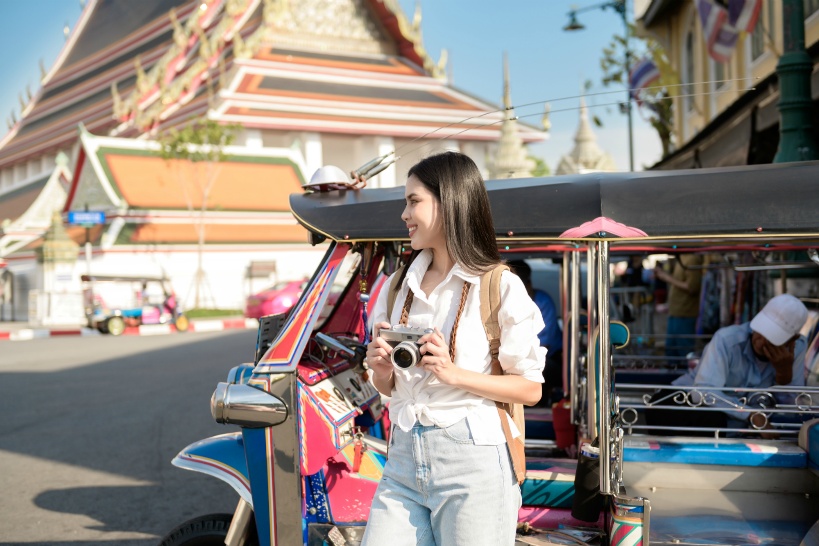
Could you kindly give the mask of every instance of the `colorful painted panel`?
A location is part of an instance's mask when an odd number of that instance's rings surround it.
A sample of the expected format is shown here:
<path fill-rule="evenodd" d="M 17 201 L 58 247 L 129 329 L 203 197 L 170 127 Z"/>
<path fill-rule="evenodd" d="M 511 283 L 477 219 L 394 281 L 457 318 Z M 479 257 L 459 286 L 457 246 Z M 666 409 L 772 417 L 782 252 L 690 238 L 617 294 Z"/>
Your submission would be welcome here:
<path fill-rule="evenodd" d="M 353 419 L 364 412 L 362 408 L 370 406 L 380 406 L 380 396 L 371 384 L 364 381 L 353 370 L 348 370 L 336 376 L 313 385 L 299 384 L 301 462 L 303 474 L 310 475 L 318 471 L 326 459 L 352 440 Z"/>
<path fill-rule="evenodd" d="M 761 441 L 743 440 L 705 440 L 699 441 L 691 439 L 679 440 L 648 440 L 629 438 L 624 441 L 624 462 L 656 462 L 717 465 L 755 466 L 789 468 L 805 468 L 807 464 L 807 454 L 796 445 Z"/>
<path fill-rule="evenodd" d="M 326 300 L 333 282 L 343 260 L 350 248 L 350 245 L 342 244 L 332 249 L 331 254 L 306 290 L 307 296 L 290 315 L 288 321 L 270 348 L 261 359 L 254 373 L 279 372 L 295 370 L 299 359 L 309 338 L 320 311 Z"/>
<path fill-rule="evenodd" d="M 613 508 L 611 516 L 612 518 L 610 528 L 610 546 L 643 546 L 643 507 L 629 507 L 627 508 Z"/>
<path fill-rule="evenodd" d="M 533 527 L 540 529 L 558 529 L 562 527 L 592 527 L 603 528 L 604 524 L 604 517 L 602 512 L 597 522 L 587 522 L 575 519 L 571 515 L 571 510 L 568 508 L 560 508 L 528 506 L 524 504 L 519 510 L 518 519 L 519 522 L 527 522 Z"/>
<path fill-rule="evenodd" d="M 385 454 L 370 447 L 362 452 L 359 472 L 353 472 L 355 457 L 355 448 L 354 444 L 350 444 L 339 453 L 327 461 L 324 470 L 331 516 L 334 524 L 345 524 L 366 522 L 377 485 L 381 478 L 386 460 Z"/>
<path fill-rule="evenodd" d="M 310 387 L 299 384 L 299 409 L 301 472 L 305 475 L 310 475 L 320 470 L 328 457 L 336 453 L 342 444 L 342 440 L 339 428 L 344 426 L 345 432 L 350 432 L 355 414 L 343 401 L 337 399 L 333 393 L 326 401 L 321 397 L 329 391 L 319 390 L 319 396 L 312 392 Z M 348 435 L 345 439 L 348 443 L 352 438 Z"/>

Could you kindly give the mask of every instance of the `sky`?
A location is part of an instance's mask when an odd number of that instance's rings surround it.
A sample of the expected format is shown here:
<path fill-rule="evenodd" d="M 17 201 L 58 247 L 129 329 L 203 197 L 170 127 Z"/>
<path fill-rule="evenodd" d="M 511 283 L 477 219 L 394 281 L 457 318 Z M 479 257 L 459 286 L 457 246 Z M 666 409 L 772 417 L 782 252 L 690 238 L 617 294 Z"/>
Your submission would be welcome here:
<path fill-rule="evenodd" d="M 502 102 L 502 59 L 505 51 L 509 57 L 512 105 L 539 103 L 533 106 L 516 109 L 516 114 L 532 125 L 539 126 L 544 102 L 549 101 L 552 112 L 549 140 L 530 146 L 531 154 L 545 160 L 553 172 L 561 156 L 571 150 L 578 123 L 578 96 L 586 80 L 595 84 L 588 93 L 612 92 L 608 94 L 587 97 L 589 112 L 602 120 L 602 127 L 594 127 L 600 147 L 612 154 L 618 169 L 628 170 L 628 131 L 626 117 L 615 107 L 601 105 L 618 101 L 625 93 L 625 88 L 602 88 L 599 64 L 602 50 L 623 27 L 621 18 L 612 10 L 591 9 L 578 15 L 578 19 L 587 29 L 565 33 L 569 9 L 599 4 L 601 0 L 398 0 L 410 19 L 417 1 L 421 5 L 423 43 L 430 56 L 437 61 L 443 48 L 447 50 L 453 86 L 495 104 Z M 73 29 L 81 13 L 81 0 L 0 0 L 0 97 L 1 135 L 7 131 L 5 121 L 13 110 L 20 117 L 19 93 L 25 95 L 27 85 L 33 94 L 39 89 L 40 74 L 39 59 L 49 71 L 65 42 L 63 30 L 66 25 Z M 635 107 L 633 130 L 635 170 L 642 170 L 660 159 L 661 145 L 654 131 Z M 628 0 L 630 19 L 632 0 Z"/>

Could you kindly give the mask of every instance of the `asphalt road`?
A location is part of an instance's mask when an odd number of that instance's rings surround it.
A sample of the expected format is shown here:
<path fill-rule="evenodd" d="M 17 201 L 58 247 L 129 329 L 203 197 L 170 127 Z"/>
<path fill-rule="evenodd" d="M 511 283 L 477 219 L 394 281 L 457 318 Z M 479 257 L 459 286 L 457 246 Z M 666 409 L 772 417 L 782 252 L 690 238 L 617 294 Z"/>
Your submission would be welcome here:
<path fill-rule="evenodd" d="M 253 330 L 235 330 L 216 333 L 194 333 L 149 337 L 89 337 L 53 338 L 19 342 L 0 342 L 0 545 L 111 545 L 142 546 L 155 545 L 169 530 L 186 519 L 210 513 L 232 513 L 239 498 L 230 487 L 212 477 L 176 468 L 169 462 L 183 447 L 197 440 L 238 429 L 216 424 L 210 416 L 209 401 L 217 382 L 225 380 L 230 367 L 252 359 L 256 336 Z"/>

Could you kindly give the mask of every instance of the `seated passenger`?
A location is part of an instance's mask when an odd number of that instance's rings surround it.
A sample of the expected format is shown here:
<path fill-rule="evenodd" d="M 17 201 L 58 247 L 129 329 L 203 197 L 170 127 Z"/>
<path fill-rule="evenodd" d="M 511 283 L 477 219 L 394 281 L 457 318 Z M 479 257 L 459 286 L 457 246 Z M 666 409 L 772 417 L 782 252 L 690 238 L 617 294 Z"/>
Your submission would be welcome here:
<path fill-rule="evenodd" d="M 675 380 L 673 384 L 680 386 L 724 387 L 729 388 L 767 388 L 775 385 L 800 386 L 805 385 L 804 357 L 807 343 L 800 331 L 807 318 L 807 308 L 796 298 L 788 293 L 772 298 L 758 314 L 748 323 L 724 327 L 717 331 L 705 349 L 698 365 L 692 372 Z M 750 428 L 750 424 L 754 424 L 758 427 L 764 426 L 761 417 L 755 417 L 755 423 L 748 423 L 753 413 L 728 411 L 730 404 L 718 400 L 714 407 L 723 408 L 723 412 L 675 411 L 656 412 L 652 420 L 650 410 L 646 416 L 650 424 L 680 426 L 701 426 L 741 428 Z M 693 393 L 690 398 L 693 404 L 699 404 L 699 393 Z"/>

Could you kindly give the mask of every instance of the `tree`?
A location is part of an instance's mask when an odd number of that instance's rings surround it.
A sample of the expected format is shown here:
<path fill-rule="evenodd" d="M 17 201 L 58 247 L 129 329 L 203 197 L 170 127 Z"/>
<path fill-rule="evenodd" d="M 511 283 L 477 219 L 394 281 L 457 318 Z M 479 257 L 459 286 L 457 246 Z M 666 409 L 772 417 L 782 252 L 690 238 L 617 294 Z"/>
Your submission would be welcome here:
<path fill-rule="evenodd" d="M 198 206 L 198 220 L 196 228 L 198 238 L 197 249 L 197 267 L 194 280 L 194 307 L 200 307 L 202 294 L 205 288 L 209 290 L 203 265 L 203 251 L 205 240 L 205 217 L 211 192 L 218 178 L 220 163 L 228 159 L 224 149 L 234 141 L 239 125 L 222 125 L 210 119 L 193 121 L 179 129 L 173 128 L 162 134 L 159 139 L 161 146 L 161 157 L 167 161 L 175 160 L 179 180 L 188 209 L 193 214 Z"/>
<path fill-rule="evenodd" d="M 531 172 L 531 177 L 542 177 L 551 175 L 550 169 L 544 160 L 541 158 L 533 156 L 529 156 L 529 159 L 533 161 L 535 165 Z"/>
<path fill-rule="evenodd" d="M 635 28 L 630 23 L 628 44 L 631 64 L 645 57 L 649 57 L 660 70 L 660 80 L 649 88 L 639 92 L 639 99 L 636 105 L 644 117 L 656 131 L 662 144 L 663 157 L 669 155 L 674 147 L 672 128 L 673 121 L 672 96 L 677 91 L 679 81 L 662 46 L 650 37 L 640 37 L 635 35 Z M 609 45 L 603 49 L 600 65 L 603 74 L 600 82 L 604 87 L 628 85 L 629 78 L 625 63 L 627 42 L 624 36 L 615 35 Z M 600 125 L 599 119 L 595 117 L 595 123 Z"/>

